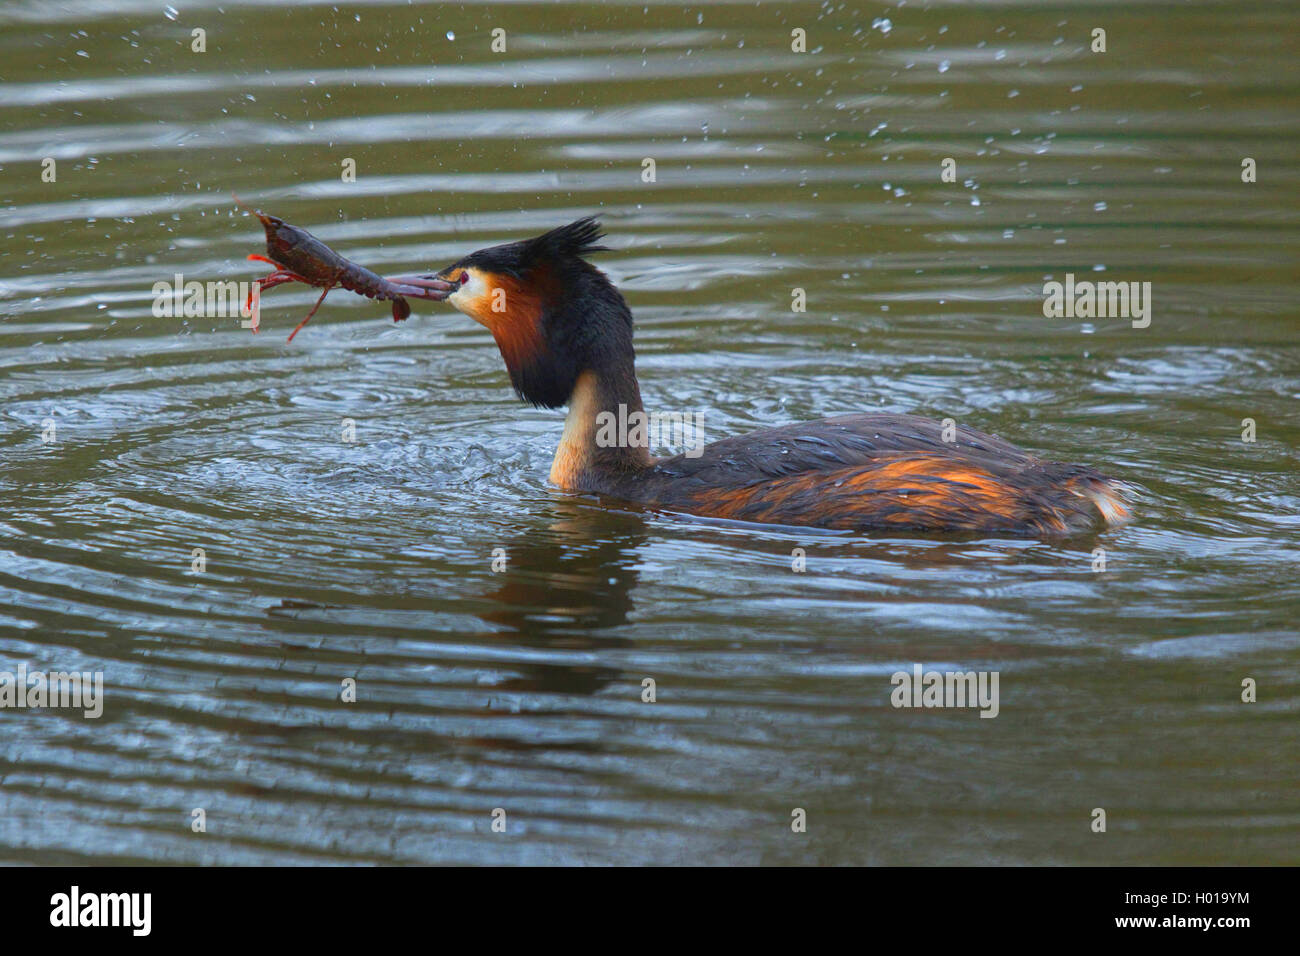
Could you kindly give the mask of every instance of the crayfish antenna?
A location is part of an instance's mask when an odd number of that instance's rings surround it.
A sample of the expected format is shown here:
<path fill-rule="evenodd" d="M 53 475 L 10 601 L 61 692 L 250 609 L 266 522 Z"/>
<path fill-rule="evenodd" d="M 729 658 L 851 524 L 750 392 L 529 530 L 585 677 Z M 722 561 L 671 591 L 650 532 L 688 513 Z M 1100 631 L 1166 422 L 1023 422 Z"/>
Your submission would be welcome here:
<path fill-rule="evenodd" d="M 264 226 L 269 224 L 266 216 L 259 211 L 248 206 L 232 191 L 231 195 L 237 206 L 257 217 L 261 221 Z"/>

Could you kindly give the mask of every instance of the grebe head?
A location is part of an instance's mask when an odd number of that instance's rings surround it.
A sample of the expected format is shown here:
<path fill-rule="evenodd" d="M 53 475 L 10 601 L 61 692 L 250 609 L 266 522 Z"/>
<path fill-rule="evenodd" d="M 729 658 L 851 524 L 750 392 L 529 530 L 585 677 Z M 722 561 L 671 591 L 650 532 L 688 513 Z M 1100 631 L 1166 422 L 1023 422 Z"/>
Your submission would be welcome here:
<path fill-rule="evenodd" d="M 451 291 L 426 297 L 443 299 L 487 328 L 498 344 L 518 396 L 536 406 L 555 408 L 567 404 L 579 376 L 585 371 L 606 374 L 631 374 L 632 356 L 632 316 L 622 296 L 606 276 L 582 257 L 607 248 L 596 243 L 603 235 L 599 223 L 589 216 L 531 239 L 494 246 L 471 253 L 436 274 L 435 278 L 453 284 Z M 409 278 L 393 280 L 409 284 Z"/>

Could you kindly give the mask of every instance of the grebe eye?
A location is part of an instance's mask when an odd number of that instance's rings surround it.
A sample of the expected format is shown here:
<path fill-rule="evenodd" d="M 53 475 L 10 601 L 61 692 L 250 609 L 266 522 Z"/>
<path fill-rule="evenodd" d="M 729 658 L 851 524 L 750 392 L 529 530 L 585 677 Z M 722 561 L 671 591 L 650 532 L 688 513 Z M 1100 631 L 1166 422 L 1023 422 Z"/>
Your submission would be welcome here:
<path fill-rule="evenodd" d="M 459 278 L 459 283 L 463 285 L 468 283 L 470 277 L 467 271 L 462 272 Z"/>

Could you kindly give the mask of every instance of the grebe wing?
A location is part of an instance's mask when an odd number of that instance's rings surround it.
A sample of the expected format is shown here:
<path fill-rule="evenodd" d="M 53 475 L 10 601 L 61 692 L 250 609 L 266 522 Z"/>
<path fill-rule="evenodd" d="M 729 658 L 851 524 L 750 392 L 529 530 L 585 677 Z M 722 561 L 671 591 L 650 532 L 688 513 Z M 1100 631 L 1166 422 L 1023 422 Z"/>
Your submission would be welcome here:
<path fill-rule="evenodd" d="M 666 477 L 699 480 L 707 484 L 739 484 L 812 471 L 825 472 L 867 464 L 898 452 L 924 452 L 958 459 L 987 459 L 1012 468 L 1034 463 L 1038 459 L 1005 440 L 962 425 L 955 426 L 952 442 L 943 441 L 943 423 L 918 416 L 877 413 L 863 413 L 777 427 L 721 440 L 705 446 L 695 458 L 688 453 L 656 461 L 653 471 Z"/>
<path fill-rule="evenodd" d="M 990 531 L 1028 534 L 1072 534 L 1121 524 L 1130 514 L 1122 486 L 1089 467 L 1042 461 L 1000 438 L 958 426 L 951 442 L 943 442 L 943 424 L 914 416 L 863 414 L 770 429 L 708 445 L 696 459 L 681 455 L 654 463 L 645 490 L 661 505 L 697 514 L 740 520 L 854 530 L 891 529 Z"/>

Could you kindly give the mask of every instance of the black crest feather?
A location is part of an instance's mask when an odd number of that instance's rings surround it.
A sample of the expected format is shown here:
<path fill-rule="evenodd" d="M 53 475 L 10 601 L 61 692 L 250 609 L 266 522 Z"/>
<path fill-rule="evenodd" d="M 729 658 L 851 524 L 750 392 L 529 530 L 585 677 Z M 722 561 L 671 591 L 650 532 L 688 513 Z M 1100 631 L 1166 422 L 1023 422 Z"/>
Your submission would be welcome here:
<path fill-rule="evenodd" d="M 597 244 L 604 234 L 599 221 L 594 217 L 585 217 L 531 239 L 516 241 L 476 251 L 443 270 L 441 274 L 451 274 L 456 268 L 472 266 L 520 278 L 539 266 L 562 266 L 573 263 L 589 253 L 607 251 L 607 247 Z"/>
<path fill-rule="evenodd" d="M 525 268 L 540 262 L 561 260 L 574 257 L 583 257 L 593 252 L 607 251 L 607 247 L 598 244 L 604 233 L 598 220 L 594 217 L 585 217 L 550 231 L 525 242 L 520 257 Z"/>

